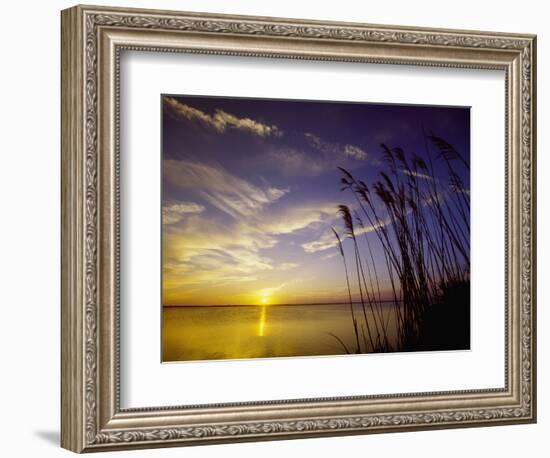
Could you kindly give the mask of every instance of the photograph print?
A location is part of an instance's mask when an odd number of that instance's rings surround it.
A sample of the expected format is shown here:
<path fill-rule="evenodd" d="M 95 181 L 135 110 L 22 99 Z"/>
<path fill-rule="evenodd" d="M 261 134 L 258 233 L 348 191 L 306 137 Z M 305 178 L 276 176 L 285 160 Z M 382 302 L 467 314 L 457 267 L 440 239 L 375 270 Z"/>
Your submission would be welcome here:
<path fill-rule="evenodd" d="M 470 107 L 222 97 L 162 94 L 162 358 L 163 362 L 404 352 L 470 350 Z"/>

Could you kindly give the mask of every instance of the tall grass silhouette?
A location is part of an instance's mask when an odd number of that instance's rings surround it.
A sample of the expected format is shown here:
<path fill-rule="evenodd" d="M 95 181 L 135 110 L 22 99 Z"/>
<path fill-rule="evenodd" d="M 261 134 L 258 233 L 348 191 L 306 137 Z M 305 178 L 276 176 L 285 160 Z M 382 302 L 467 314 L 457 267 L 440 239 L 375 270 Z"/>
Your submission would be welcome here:
<path fill-rule="evenodd" d="M 342 190 L 351 194 L 353 205 L 338 205 L 344 228 L 344 238 L 333 228 L 344 265 L 355 339 L 354 347 L 348 347 L 339 337 L 335 336 L 347 353 L 358 353 L 469 348 L 470 234 L 470 207 L 469 190 L 465 186 L 460 174 L 469 173 L 469 163 L 451 144 L 439 137 L 425 135 L 426 158 L 413 154 L 406 154 L 403 148 L 381 145 L 385 167 L 370 186 L 340 166 Z M 381 278 L 388 278 L 386 287 L 396 305 L 393 312 L 396 325 L 396 339 L 390 339 L 388 330 L 389 314 L 383 310 Z M 360 305 L 360 313 L 354 311 L 350 279 L 351 275 L 357 281 L 355 294 Z M 344 246 L 345 240 L 351 240 L 352 257 L 350 274 Z M 377 262 L 374 255 L 373 244 L 377 244 L 382 248 L 383 262 Z"/>

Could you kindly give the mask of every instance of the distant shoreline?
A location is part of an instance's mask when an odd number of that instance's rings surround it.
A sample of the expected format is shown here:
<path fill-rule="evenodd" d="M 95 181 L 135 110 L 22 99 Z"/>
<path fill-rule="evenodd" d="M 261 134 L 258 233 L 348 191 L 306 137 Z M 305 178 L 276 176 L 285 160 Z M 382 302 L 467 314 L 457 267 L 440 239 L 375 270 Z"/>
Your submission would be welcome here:
<path fill-rule="evenodd" d="M 325 305 L 329 306 L 334 305 L 349 306 L 349 302 L 334 302 L 330 303 L 324 302 L 320 302 L 316 303 L 302 303 L 280 304 L 242 304 L 208 305 L 166 305 L 162 304 L 163 308 L 179 308 L 186 307 L 190 308 L 209 307 L 261 307 L 265 306 L 272 307 L 276 307 L 283 306 L 281 307 L 294 306 L 316 306 Z M 387 303 L 395 303 L 395 300 L 384 300 L 380 301 L 372 301 L 372 303 L 378 303 L 382 304 Z M 361 301 L 357 301 L 352 303 L 355 305 L 361 305 Z"/>

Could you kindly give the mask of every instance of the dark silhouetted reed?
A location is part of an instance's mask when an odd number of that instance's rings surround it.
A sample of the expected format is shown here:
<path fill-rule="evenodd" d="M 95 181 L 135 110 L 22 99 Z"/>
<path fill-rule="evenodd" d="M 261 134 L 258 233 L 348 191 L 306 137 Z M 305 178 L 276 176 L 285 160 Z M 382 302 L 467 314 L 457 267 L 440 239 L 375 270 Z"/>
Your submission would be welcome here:
<path fill-rule="evenodd" d="M 469 190 L 464 184 L 460 173 L 469 173 L 469 162 L 450 144 L 437 136 L 426 136 L 426 154 L 424 158 L 414 154 L 406 154 L 403 149 L 381 145 L 385 166 L 371 186 L 355 177 L 350 171 L 340 167 L 342 191 L 350 192 L 353 198 L 353 205 L 338 205 L 347 240 L 351 240 L 357 281 L 358 300 L 362 313 L 357 314 L 353 308 L 353 296 L 342 238 L 333 228 L 344 263 L 352 319 L 356 341 L 356 352 L 373 352 L 469 348 L 470 218 Z M 383 295 L 395 302 L 396 339 L 390 341 L 388 327 L 389 316 L 384 317 L 381 279 L 387 279 Z M 373 244 L 380 246 L 384 261 L 383 266 L 375 261 Z M 365 248 L 361 249 L 358 237 L 362 232 Z M 338 337 L 346 352 L 352 352 Z M 458 324 L 466 329 L 456 331 Z"/>

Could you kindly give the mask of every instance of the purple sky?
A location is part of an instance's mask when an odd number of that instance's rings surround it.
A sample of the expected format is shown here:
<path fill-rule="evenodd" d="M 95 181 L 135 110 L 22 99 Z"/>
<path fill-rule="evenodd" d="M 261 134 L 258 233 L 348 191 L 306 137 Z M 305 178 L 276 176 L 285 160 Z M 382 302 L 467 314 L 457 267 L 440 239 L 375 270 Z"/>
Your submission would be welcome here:
<path fill-rule="evenodd" d="M 375 181 L 379 173 L 387 169 L 380 144 L 402 148 L 406 154 L 414 154 L 428 161 L 425 133 L 444 138 L 469 162 L 470 152 L 470 108 L 304 101 L 188 96 L 162 96 L 163 205 L 163 295 L 165 305 L 191 305 L 338 302 L 346 300 L 345 279 L 331 227 L 341 230 L 342 224 L 337 212 L 337 204 L 353 205 L 352 195 L 340 191 L 341 166 L 369 184 Z M 450 180 L 442 160 L 436 162 L 435 178 L 447 187 Z M 469 173 L 466 167 L 457 169 L 466 189 L 469 189 Z M 377 262 L 384 262 L 374 234 L 366 234 L 372 238 Z M 430 144 L 430 150 L 435 158 L 436 149 Z"/>

